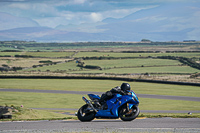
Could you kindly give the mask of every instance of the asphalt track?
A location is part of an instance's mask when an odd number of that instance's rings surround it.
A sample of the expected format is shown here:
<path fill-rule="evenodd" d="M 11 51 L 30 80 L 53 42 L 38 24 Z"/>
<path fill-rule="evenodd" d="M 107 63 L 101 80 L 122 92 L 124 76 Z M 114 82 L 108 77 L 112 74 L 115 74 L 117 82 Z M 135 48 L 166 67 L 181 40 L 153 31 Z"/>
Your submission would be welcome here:
<path fill-rule="evenodd" d="M 57 132 L 55 133 L 62 132 L 121 132 L 135 132 L 140 133 L 138 132 L 143 132 L 148 133 L 146 132 L 161 133 L 184 133 L 182 132 L 189 133 L 199 133 L 200 131 L 200 119 L 198 118 L 142 118 L 128 122 L 124 122 L 119 119 L 111 120 L 94 120 L 91 122 L 81 122 L 77 120 L 70 120 L 62 121 L 64 120 L 50 121 L 31 121 L 9 122 L 0 122 L 0 132 L 3 133 L 13 133 L 18 132 L 22 133 L 27 132 Z"/>

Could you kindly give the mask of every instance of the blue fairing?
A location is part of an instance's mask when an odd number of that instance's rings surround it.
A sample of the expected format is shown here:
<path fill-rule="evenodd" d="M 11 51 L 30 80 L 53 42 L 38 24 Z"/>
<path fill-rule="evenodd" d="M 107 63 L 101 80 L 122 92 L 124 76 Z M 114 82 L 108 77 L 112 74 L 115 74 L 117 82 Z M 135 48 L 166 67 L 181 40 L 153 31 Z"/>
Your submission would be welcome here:
<path fill-rule="evenodd" d="M 88 94 L 89 98 L 92 100 L 96 99 L 100 99 L 99 95 L 92 94 Z"/>
<path fill-rule="evenodd" d="M 123 95 L 123 96 L 119 94 L 117 94 L 111 99 L 107 101 L 108 109 L 106 110 L 100 110 L 96 113 L 95 117 L 108 118 L 117 118 L 119 117 L 118 113 L 118 109 L 123 105 L 128 103 L 129 105 L 129 110 L 132 106 L 140 104 L 139 103 L 139 101 L 137 97 L 134 92 L 130 92 L 130 94 L 128 95 Z"/>

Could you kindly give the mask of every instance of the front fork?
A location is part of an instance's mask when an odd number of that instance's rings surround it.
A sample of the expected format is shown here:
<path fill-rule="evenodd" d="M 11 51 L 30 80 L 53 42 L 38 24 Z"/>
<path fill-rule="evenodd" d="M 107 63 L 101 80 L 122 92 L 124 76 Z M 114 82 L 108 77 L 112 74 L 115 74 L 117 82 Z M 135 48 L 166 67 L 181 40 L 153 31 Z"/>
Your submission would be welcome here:
<path fill-rule="evenodd" d="M 125 114 L 129 115 L 132 114 L 134 110 L 131 108 L 135 105 L 128 103 L 127 103 L 126 107 L 127 113 Z"/>

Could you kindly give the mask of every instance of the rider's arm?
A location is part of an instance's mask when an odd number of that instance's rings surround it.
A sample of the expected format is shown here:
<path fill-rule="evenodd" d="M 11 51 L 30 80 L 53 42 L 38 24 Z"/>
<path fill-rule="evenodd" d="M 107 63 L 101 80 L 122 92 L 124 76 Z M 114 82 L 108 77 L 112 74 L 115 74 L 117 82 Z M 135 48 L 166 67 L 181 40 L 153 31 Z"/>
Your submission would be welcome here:
<path fill-rule="evenodd" d="M 117 93 L 122 95 L 126 95 L 127 94 L 123 91 L 121 89 L 118 85 L 117 87 L 111 89 L 112 94 L 113 93 Z"/>
<path fill-rule="evenodd" d="M 120 94 L 122 95 L 126 95 L 128 93 L 123 92 L 125 91 L 120 90 Z"/>
<path fill-rule="evenodd" d="M 119 86 L 115 87 L 110 90 L 112 93 L 120 93 L 120 89 L 121 90 Z"/>

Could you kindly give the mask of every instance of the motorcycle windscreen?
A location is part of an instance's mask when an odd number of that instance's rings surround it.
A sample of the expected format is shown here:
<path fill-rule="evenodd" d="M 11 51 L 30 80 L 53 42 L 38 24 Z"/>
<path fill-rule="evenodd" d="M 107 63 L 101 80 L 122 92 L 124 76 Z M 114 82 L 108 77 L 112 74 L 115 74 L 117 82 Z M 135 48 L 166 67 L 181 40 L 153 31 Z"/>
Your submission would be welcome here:
<path fill-rule="evenodd" d="M 88 95 L 91 100 L 98 99 L 99 100 L 100 99 L 99 95 L 92 94 L 88 94 Z"/>

